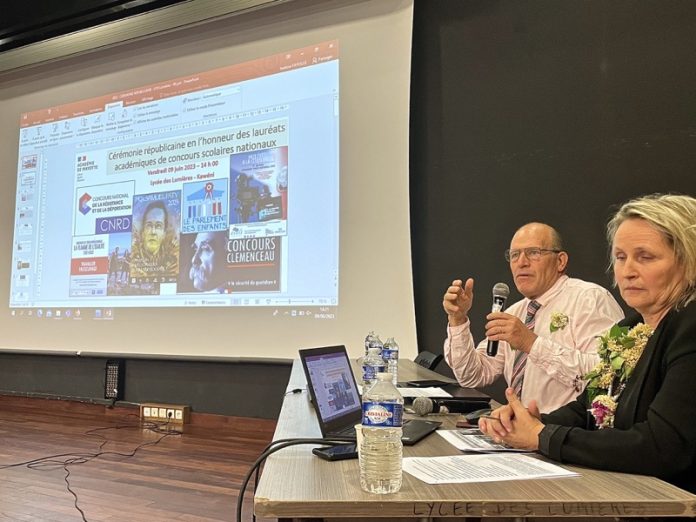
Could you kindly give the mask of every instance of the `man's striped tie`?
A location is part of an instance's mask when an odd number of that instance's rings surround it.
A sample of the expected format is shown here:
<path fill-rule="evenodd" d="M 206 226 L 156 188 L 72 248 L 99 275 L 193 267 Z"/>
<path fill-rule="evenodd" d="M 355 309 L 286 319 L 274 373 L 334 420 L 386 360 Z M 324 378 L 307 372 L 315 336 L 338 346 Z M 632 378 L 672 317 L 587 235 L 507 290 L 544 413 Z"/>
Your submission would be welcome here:
<path fill-rule="evenodd" d="M 527 356 L 526 352 L 519 350 L 516 354 L 510 385 L 514 390 L 517 396 L 521 397 L 525 369 Z M 527 309 L 527 314 L 525 320 L 525 325 L 528 329 L 533 330 L 535 323 L 535 315 L 542 305 L 536 301 L 533 300 L 529 302 Z"/>

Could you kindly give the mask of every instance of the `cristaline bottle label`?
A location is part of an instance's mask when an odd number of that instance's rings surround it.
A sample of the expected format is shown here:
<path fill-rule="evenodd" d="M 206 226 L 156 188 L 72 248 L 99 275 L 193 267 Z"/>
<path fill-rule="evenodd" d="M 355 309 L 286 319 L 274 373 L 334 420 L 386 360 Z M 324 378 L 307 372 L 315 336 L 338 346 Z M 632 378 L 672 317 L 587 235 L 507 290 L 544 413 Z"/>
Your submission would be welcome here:
<path fill-rule="evenodd" d="M 402 427 L 403 405 L 398 403 L 365 402 L 363 405 L 362 426 L 391 427 Z"/>

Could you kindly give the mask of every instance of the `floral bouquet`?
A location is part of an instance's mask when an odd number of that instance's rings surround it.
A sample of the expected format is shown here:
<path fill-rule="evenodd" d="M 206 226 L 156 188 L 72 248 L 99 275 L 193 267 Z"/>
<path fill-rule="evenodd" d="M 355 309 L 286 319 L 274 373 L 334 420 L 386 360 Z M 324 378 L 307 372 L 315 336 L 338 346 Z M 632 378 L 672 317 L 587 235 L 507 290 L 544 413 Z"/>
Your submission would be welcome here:
<path fill-rule="evenodd" d="M 598 351 L 600 361 L 594 369 L 584 377 L 589 380 L 587 387 L 588 398 L 590 402 L 590 411 L 599 429 L 612 427 L 619 397 L 632 373 L 653 331 L 651 326 L 640 323 L 633 328 L 614 326 L 603 336 L 599 338 L 600 344 Z"/>

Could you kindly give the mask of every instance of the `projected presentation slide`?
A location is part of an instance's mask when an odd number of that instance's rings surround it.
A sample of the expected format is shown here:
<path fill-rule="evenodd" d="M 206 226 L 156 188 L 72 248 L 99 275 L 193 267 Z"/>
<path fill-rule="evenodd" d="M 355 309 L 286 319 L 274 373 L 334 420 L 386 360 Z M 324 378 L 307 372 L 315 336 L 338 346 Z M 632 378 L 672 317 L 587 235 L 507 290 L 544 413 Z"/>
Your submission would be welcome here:
<path fill-rule="evenodd" d="M 334 306 L 338 304 L 339 237 L 339 42 L 329 41 L 240 64 L 22 114 L 20 124 L 10 307 L 44 313 L 52 308 L 214 306 L 273 306 L 302 310 L 302 306 Z"/>

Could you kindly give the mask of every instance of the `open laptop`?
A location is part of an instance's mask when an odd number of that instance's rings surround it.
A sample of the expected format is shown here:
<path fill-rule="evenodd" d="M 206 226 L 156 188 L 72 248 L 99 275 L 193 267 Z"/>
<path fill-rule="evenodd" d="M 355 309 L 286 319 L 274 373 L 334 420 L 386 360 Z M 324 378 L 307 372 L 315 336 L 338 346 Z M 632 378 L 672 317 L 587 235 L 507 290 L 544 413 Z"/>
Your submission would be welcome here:
<path fill-rule="evenodd" d="M 354 426 L 361 423 L 362 415 L 362 405 L 356 382 L 345 347 L 343 345 L 298 350 L 307 380 L 309 393 L 316 412 L 321 432 L 323 437 L 339 436 L 346 437 L 356 437 Z M 411 419 L 404 419 L 402 431 L 402 441 L 404 445 L 412 445 L 437 429 L 442 422 Z"/>

